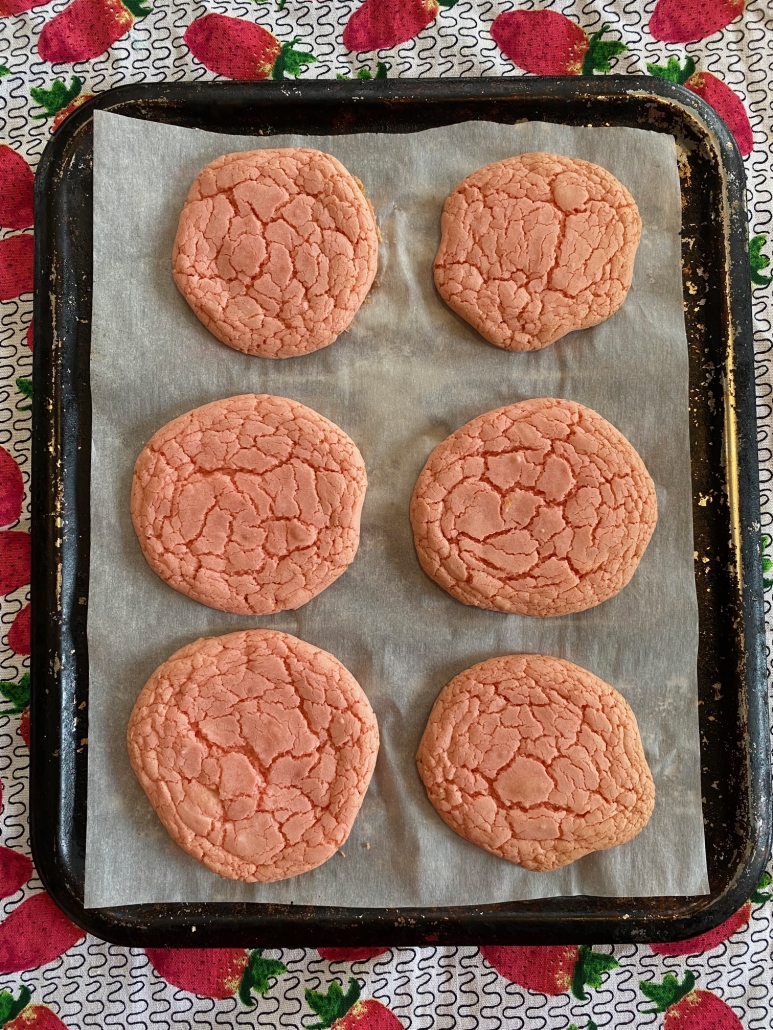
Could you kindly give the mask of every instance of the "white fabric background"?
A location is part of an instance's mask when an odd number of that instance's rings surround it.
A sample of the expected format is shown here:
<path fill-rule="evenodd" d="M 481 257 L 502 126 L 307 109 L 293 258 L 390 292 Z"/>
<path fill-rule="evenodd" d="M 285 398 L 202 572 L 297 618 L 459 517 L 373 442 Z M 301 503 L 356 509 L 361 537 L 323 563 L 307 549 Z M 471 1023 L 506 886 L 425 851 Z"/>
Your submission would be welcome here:
<path fill-rule="evenodd" d="M 773 1008 L 773 913 L 769 904 L 754 906 L 748 927 L 706 953 L 678 959 L 656 956 L 646 944 L 606 948 L 621 964 L 585 1002 L 525 990 L 501 978 L 473 948 L 400 948 L 376 960 L 349 965 L 321 961 L 315 951 L 283 951 L 289 971 L 252 1012 L 233 997 L 218 1001 L 174 989 L 154 973 L 144 952 L 107 945 L 89 936 L 52 963 L 2 978 L 3 987 L 16 991 L 23 982 L 71 1028 L 117 1026 L 189 1027 L 254 1026 L 297 1028 L 308 1013 L 304 989 L 326 989 L 333 977 L 345 983 L 350 973 L 363 982 L 363 993 L 387 1004 L 406 1028 L 564 1030 L 573 1022 L 583 1030 L 591 1019 L 600 1027 L 661 1027 L 663 1020 L 638 988 L 639 980 L 662 980 L 666 972 L 682 978 L 688 969 L 697 976 L 698 986 L 724 1000 L 746 1030 L 769 1030 Z M 754 131 L 755 150 L 746 160 L 750 235 L 773 230 L 773 111 L 770 82 L 773 53 L 773 8 L 768 0 L 749 0 L 732 24 L 702 40 L 680 46 L 656 42 L 647 28 L 656 0 L 461 0 L 415 39 L 381 54 L 348 55 L 341 42 L 342 28 L 361 0 L 288 0 L 283 10 L 252 0 L 154 0 L 152 12 L 103 55 L 89 62 L 51 67 L 39 60 L 36 47 L 40 29 L 71 2 L 55 0 L 0 22 L 0 58 L 10 70 L 0 81 L 0 138 L 26 157 L 34 169 L 49 137 L 50 122 L 33 119 L 41 110 L 30 98 L 30 87 L 49 87 L 55 77 L 80 76 L 85 93 L 139 81 L 194 81 L 214 78 L 191 55 L 181 39 L 187 24 L 211 10 L 260 22 L 284 40 L 296 36 L 320 58 L 303 76 L 327 78 L 365 66 L 374 72 L 377 58 L 389 64 L 389 76 L 433 76 L 522 75 L 495 47 L 489 25 L 501 11 L 547 9 L 565 15 L 590 34 L 609 24 L 608 36 L 622 39 L 629 49 L 613 60 L 613 72 L 646 74 L 646 62 L 693 56 L 700 67 L 722 78 L 744 102 Z M 14 380 L 32 372 L 26 333 L 32 315 L 32 295 L 0 304 L 0 444 L 13 453 L 29 483 L 30 418 Z M 771 532 L 773 455 L 772 287 L 754 288 L 755 344 L 764 531 Z M 18 733 L 18 716 L 0 718 L 0 775 L 4 789 L 0 833 L 3 845 L 28 853 L 28 752 Z M 17 682 L 27 663 L 4 645 L 8 627 L 29 596 L 25 587 L 0 601 L 0 675 Z M 0 914 L 5 918 L 42 887 L 35 877 L 28 885 L 0 902 Z M 29 528 L 28 507 L 17 528 Z M 770 628 L 770 589 L 765 604 Z"/>

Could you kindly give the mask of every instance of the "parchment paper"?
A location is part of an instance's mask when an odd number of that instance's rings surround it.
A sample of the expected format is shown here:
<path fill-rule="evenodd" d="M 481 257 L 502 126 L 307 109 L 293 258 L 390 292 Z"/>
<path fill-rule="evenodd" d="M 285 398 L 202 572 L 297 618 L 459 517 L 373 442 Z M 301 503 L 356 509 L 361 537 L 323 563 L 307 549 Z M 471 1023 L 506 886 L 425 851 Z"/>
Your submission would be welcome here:
<path fill-rule="evenodd" d="M 91 565 L 88 618 L 90 669 L 86 889 L 87 907 L 168 901 L 267 901 L 349 906 L 459 905 L 573 894 L 638 896 L 707 893 L 701 808 L 696 666 L 697 644 L 688 431 L 688 369 L 680 268 L 680 196 L 674 141 L 664 135 L 629 129 L 471 123 L 414 134 L 251 138 L 206 133 L 95 112 L 94 282 L 91 372 L 93 411 Z M 310 874 L 270 885 L 244 885 L 215 876 L 171 842 L 129 768 L 124 731 L 135 698 L 152 671 L 179 647 L 197 637 L 257 626 L 286 630 L 334 653 L 362 684 L 377 714 L 382 740 L 376 772 L 350 838 L 339 854 Z M 660 523 L 632 583 L 615 598 L 580 615 L 543 620 L 487 612 L 459 604 L 423 575 L 413 549 L 407 508 L 415 480 L 431 449 L 478 413 L 530 396 L 570 397 L 599 411 L 625 434 L 641 454 L 657 485 Z M 211 400 L 245 392 L 270 392 L 300 400 L 336 422 L 358 443 L 369 473 L 360 549 L 352 566 L 338 581 L 299 611 L 252 619 L 210 610 L 167 587 L 144 563 L 129 517 L 132 464 L 149 437 L 170 419 Z M 617 687 L 634 707 L 658 791 L 653 820 L 636 840 L 546 875 L 524 871 L 473 846 L 450 831 L 428 803 L 412 760 L 430 708 L 441 688 L 458 672 L 490 656 L 534 650 L 571 659 Z M 275 362 L 242 355 L 217 342 L 197 320 L 173 285 L 169 261 L 179 212 L 191 182 L 204 165 L 222 153 L 262 146 L 314 146 L 334 154 L 365 183 L 383 233 L 377 284 L 348 332 L 328 348 L 306 357 Z M 631 293 L 620 312 L 593 330 L 575 333 L 540 352 L 514 355 L 487 344 L 435 294 L 431 271 L 443 199 L 464 176 L 488 162 L 539 148 L 601 163 L 629 187 L 645 222 Z"/>

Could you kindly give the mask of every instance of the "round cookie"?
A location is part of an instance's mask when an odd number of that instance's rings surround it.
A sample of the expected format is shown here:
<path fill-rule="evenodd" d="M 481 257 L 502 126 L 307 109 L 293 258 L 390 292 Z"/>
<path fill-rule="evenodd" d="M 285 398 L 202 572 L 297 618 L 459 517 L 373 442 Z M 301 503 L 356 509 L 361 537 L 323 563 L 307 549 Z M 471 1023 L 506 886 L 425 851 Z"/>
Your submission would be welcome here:
<path fill-rule="evenodd" d="M 643 229 L 636 204 L 624 186 L 605 169 L 585 161 L 544 153 L 528 153 L 483 167 L 462 181 L 446 199 L 441 220 L 441 243 L 435 259 L 435 284 L 446 303 L 491 343 L 511 351 L 537 350 L 554 342 L 568 332 L 597 325 L 621 308 L 631 284 L 635 255 Z"/>
<path fill-rule="evenodd" d="M 362 803 L 376 762 L 379 740 L 376 718 L 360 685 L 334 656 L 284 632 L 254 630 L 198 640 L 177 651 L 153 673 L 139 695 L 129 720 L 127 741 L 131 765 L 166 830 L 184 850 L 220 875 L 249 882 L 269 882 L 297 875 L 321 865 L 345 842 Z"/>
<path fill-rule="evenodd" d="M 300 607 L 336 580 L 353 560 L 359 541 L 360 516 L 367 483 L 364 462 L 355 444 L 339 427 L 305 405 L 282 397 L 248 394 L 212 402 L 177 418 L 156 432 L 136 460 L 131 495 L 132 520 L 143 552 L 151 568 L 172 587 L 207 606 L 238 614 L 263 615 Z"/>
<path fill-rule="evenodd" d="M 299 356 L 329 345 L 349 325 L 373 283 L 377 262 L 378 234 L 373 211 L 360 183 L 336 158 L 313 149 L 291 148 L 259 150 L 225 155 L 210 163 L 194 181 L 182 210 L 173 249 L 173 273 L 176 284 L 199 319 L 219 340 L 244 353 L 273 358 Z"/>
<path fill-rule="evenodd" d="M 457 833 L 495 855 L 534 871 L 551 871 L 594 851 L 611 848 L 630 840 L 644 828 L 653 811 L 655 791 L 632 709 L 618 692 L 591 673 L 567 661 L 535 654 L 521 654 L 489 659 L 461 673 L 446 686 L 436 699 L 417 753 L 417 766 L 430 800 L 445 822 Z"/>
<path fill-rule="evenodd" d="M 540 397 L 491 411 L 470 421 L 435 448 L 416 482 L 410 510 L 416 549 L 423 570 L 457 600 L 478 607 L 531 616 L 547 617 L 582 611 L 611 598 L 631 580 L 658 520 L 655 487 L 639 455 L 621 433 L 595 411 L 571 401 Z"/>

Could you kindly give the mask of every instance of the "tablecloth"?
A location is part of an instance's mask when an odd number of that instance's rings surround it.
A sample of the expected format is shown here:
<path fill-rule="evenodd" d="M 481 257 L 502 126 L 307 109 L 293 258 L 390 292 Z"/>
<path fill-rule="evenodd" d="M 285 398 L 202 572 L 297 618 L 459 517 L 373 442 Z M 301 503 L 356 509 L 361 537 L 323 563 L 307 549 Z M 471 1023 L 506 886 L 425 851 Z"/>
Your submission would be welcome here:
<path fill-rule="evenodd" d="M 313 1024 L 366 1028 L 473 1027 L 559 1030 L 650 1026 L 689 1030 L 767 1030 L 773 1023 L 773 906 L 768 875 L 738 914 L 706 937 L 681 945 L 487 949 L 460 947 L 372 949 L 364 955 L 283 949 L 149 952 L 112 946 L 84 934 L 57 911 L 43 890 L 29 858 L 28 807 L 29 514 L 32 278 L 32 175 L 53 126 L 88 95 L 128 82 L 225 78 L 570 75 L 648 72 L 683 83 L 718 109 L 736 136 L 746 163 L 753 280 L 766 609 L 769 633 L 773 568 L 771 319 L 773 310 L 768 238 L 773 217 L 772 122 L 769 77 L 773 62 L 773 3 L 765 0 L 442 0 L 0 0 L 0 690 L 6 702 L 0 706 L 0 1025 L 17 1028 L 298 1026 Z"/>

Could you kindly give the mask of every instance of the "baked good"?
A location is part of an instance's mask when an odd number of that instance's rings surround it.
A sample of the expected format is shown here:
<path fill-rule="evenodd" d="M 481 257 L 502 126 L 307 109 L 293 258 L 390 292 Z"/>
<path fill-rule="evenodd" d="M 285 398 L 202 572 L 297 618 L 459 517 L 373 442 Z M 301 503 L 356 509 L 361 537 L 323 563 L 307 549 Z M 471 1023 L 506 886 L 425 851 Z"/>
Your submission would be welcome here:
<path fill-rule="evenodd" d="M 622 306 L 632 281 L 635 254 L 641 237 L 642 222 L 635 202 L 623 185 L 605 169 L 586 161 L 545 153 L 527 153 L 485 166 L 464 179 L 446 199 L 441 220 L 442 237 L 434 264 L 435 284 L 444 301 L 488 341 L 507 350 L 525 351 L 543 348 L 573 330 L 594 326 L 610 316 Z"/>
<path fill-rule="evenodd" d="M 479 607 L 530 616 L 555 616 L 585 610 L 615 595 L 631 580 L 658 520 L 655 487 L 639 455 L 619 431 L 597 413 L 573 401 L 539 397 L 487 412 L 460 428 L 434 449 L 417 481 L 409 508 L 417 553 L 424 572 L 459 601 Z"/>
<path fill-rule="evenodd" d="M 277 396 L 248 394 L 215 401 L 180 416 L 155 433 L 136 460 L 131 495 L 131 512 L 139 543 L 151 568 L 173 588 L 210 607 L 243 615 L 267 614 L 300 607 L 336 580 L 354 559 L 359 540 L 360 516 L 367 483 L 364 462 L 355 444 L 338 426 L 301 403 Z"/>
<path fill-rule="evenodd" d="M 166 830 L 183 849 L 221 876 L 251 882 L 269 882 L 297 875 L 321 865 L 344 843 L 360 808 L 375 765 L 379 742 L 376 718 L 361 687 L 345 667 L 330 654 L 288 634 L 267 630 L 253 630 L 193 641 L 175 653 L 156 670 L 141 691 L 128 723 L 127 741 L 131 765 Z"/>
<path fill-rule="evenodd" d="M 237 350 L 271 359 L 304 355 L 331 344 L 349 325 L 373 283 L 377 264 L 378 233 L 374 213 L 361 184 L 335 157 L 310 148 L 283 148 L 233 153 L 217 158 L 202 171 L 192 185 L 180 216 L 172 257 L 175 283 L 197 316 L 217 338 Z"/>
<path fill-rule="evenodd" d="M 594 675 L 568 661 L 537 654 L 518 654 L 489 659 L 462 672 L 445 687 L 435 702 L 417 753 L 417 766 L 432 804 L 452 830 L 493 854 L 533 871 L 550 871 L 592 852 L 617 846 L 635 837 L 647 823 L 654 808 L 655 788 L 643 750 L 634 713 L 620 693 Z"/>

